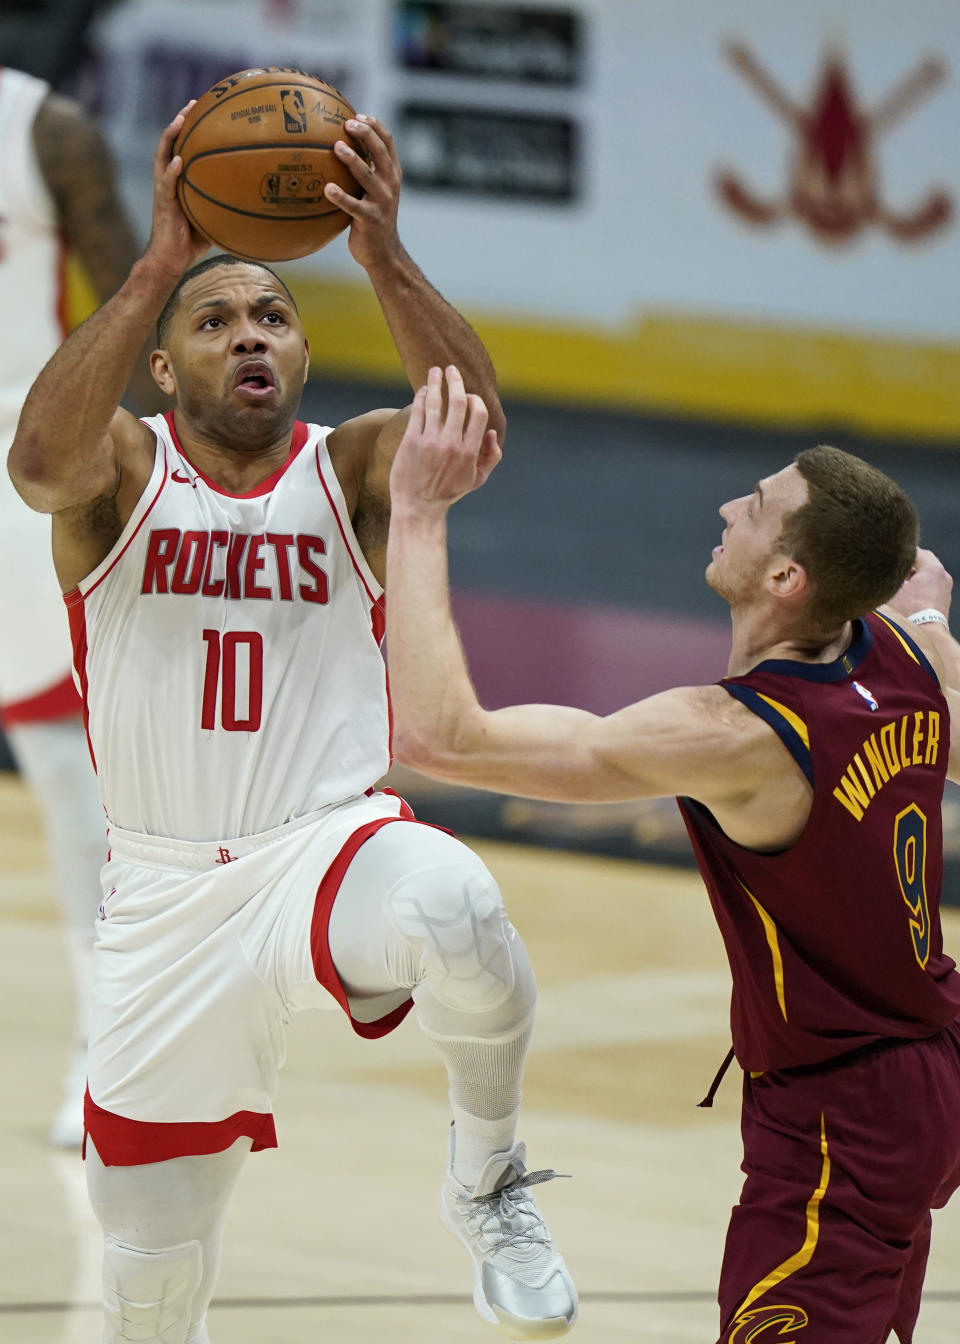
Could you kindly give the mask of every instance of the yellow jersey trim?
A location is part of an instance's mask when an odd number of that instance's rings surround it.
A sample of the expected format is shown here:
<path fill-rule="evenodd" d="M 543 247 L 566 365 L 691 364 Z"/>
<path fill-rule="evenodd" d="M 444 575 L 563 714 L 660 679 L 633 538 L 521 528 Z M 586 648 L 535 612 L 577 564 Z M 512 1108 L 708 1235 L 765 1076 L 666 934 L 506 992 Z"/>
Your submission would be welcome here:
<path fill-rule="evenodd" d="M 800 1250 L 783 1262 L 752 1288 L 734 1315 L 734 1320 L 741 1315 L 760 1297 L 787 1278 L 806 1266 L 813 1257 L 819 1238 L 819 1208 L 828 1188 L 831 1171 L 828 1143 L 826 1138 L 824 1114 L 820 1115 L 820 1147 L 822 1162 L 820 1181 L 806 1206 L 806 1237 Z"/>
<path fill-rule="evenodd" d="M 919 660 L 916 655 L 895 625 L 881 613 L 878 611 L 875 613 L 884 623 L 896 637 L 899 642 L 912 660 L 919 665 Z"/>
<path fill-rule="evenodd" d="M 758 691 L 759 697 L 781 715 L 800 737 L 805 747 L 810 751 L 810 743 L 808 730 L 804 722 L 797 714 L 781 703 Z"/>
<path fill-rule="evenodd" d="M 778 1002 L 784 1021 L 788 1021 L 788 1017 L 785 1002 L 784 979 L 782 956 L 780 951 L 777 926 L 771 917 L 749 889 L 741 881 L 740 885 L 753 902 L 762 921 L 766 938 L 771 955 L 773 964 L 774 978 Z"/>

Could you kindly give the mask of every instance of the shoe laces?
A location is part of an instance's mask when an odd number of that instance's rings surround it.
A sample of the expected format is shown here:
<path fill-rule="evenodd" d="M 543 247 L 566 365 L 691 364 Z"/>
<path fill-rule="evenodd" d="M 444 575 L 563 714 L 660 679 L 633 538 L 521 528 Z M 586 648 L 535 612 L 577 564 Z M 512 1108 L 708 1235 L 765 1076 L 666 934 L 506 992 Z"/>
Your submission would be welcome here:
<path fill-rule="evenodd" d="M 552 1244 L 540 1210 L 528 1192 L 529 1187 L 553 1180 L 571 1178 L 550 1168 L 533 1172 L 519 1171 L 515 1178 L 489 1194 L 469 1197 L 469 1201 L 478 1217 L 478 1233 L 491 1244 L 491 1250 L 498 1252 L 508 1247 L 523 1248 L 534 1251 Z"/>

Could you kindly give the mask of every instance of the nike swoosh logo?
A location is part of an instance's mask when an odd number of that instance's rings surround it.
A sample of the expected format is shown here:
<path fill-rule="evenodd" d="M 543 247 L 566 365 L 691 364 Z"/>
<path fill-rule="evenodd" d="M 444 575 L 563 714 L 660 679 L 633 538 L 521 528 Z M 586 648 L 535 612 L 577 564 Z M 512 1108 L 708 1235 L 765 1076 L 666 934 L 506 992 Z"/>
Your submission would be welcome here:
<path fill-rule="evenodd" d="M 180 474 L 178 470 L 171 473 L 171 480 L 176 482 L 189 484 L 195 487 L 196 484 L 193 478 Z"/>

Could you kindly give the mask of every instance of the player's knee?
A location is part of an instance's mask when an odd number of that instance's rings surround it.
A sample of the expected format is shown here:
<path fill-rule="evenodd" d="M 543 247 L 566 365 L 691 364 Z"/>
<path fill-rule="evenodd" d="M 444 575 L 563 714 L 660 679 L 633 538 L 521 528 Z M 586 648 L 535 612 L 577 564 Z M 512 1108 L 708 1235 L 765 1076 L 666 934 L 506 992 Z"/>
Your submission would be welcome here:
<path fill-rule="evenodd" d="M 517 979 L 516 962 L 524 950 L 507 916 L 499 888 L 484 864 L 469 851 L 463 851 L 466 857 L 420 870 L 394 888 L 389 899 L 391 917 L 399 933 L 417 955 L 421 979 L 428 982 L 437 1000 L 460 1011 L 483 1011 L 500 1006 L 513 992 Z"/>
<path fill-rule="evenodd" d="M 109 1234 L 105 1239 L 103 1280 L 106 1327 L 105 1344 L 186 1344 L 191 1324 L 191 1304 L 202 1280 L 203 1260 L 201 1244 L 195 1240 L 159 1250 L 144 1250 L 119 1242 Z"/>

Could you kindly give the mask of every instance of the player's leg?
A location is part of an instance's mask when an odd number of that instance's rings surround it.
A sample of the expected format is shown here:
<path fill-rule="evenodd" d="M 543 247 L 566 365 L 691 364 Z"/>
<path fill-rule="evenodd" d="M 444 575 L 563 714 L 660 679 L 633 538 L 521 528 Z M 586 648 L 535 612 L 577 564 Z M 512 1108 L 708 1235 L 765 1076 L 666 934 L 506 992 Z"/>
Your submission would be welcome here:
<path fill-rule="evenodd" d="M 547 1338 L 567 1331 L 576 1317 L 576 1293 L 529 1192 L 524 1146 L 516 1142 L 522 1075 L 536 1006 L 536 984 L 525 948 L 507 916 L 497 884 L 477 856 L 460 842 L 433 828 L 400 822 L 385 826 L 364 843 L 350 863 L 334 904 L 329 927 L 330 952 L 356 1017 L 364 1002 L 382 1000 L 399 989 L 412 992 L 421 1028 L 432 1041 L 446 1067 L 453 1118 L 451 1163 L 443 1194 L 443 1220 L 468 1247 L 475 1262 L 475 1302 L 483 1315 L 520 1338 Z"/>
<path fill-rule="evenodd" d="M 895 1311 L 890 1324 L 890 1331 L 901 1344 L 912 1344 L 913 1336 L 920 1310 L 922 1290 L 929 1252 L 932 1226 L 932 1218 L 928 1213 L 916 1231 L 912 1244 L 912 1254 L 904 1269 Z"/>
<path fill-rule="evenodd" d="M 7 732 L 11 747 L 22 772 L 33 791 L 42 813 L 49 866 L 62 917 L 73 974 L 75 1009 L 72 1050 L 64 1080 L 62 1102 L 51 1126 L 50 1141 L 61 1146 L 78 1146 L 82 1137 L 82 1107 L 86 1073 L 86 1046 L 89 1023 L 89 999 L 92 981 L 94 925 L 101 897 L 100 872 L 106 856 L 105 822 L 82 721 L 78 715 L 55 720 L 15 726 Z"/>
<path fill-rule="evenodd" d="M 87 1143 L 86 1170 L 90 1202 L 104 1232 L 104 1344 L 210 1344 L 205 1318 L 219 1271 L 223 1228 L 228 1201 L 250 1146 L 250 1139 L 240 1139 L 224 1152 L 134 1166 L 104 1166 L 91 1140 Z"/>
<path fill-rule="evenodd" d="M 947 1200 L 960 1179 L 960 1151 L 955 1118 L 960 1105 L 960 1033 L 951 1027 L 926 1040 L 893 1044 L 809 1073 L 771 1074 L 745 1080 L 743 1122 L 745 1186 L 729 1227 L 720 1284 L 722 1342 L 740 1341 L 777 1325 L 785 1335 L 802 1327 L 822 1344 L 883 1344 L 893 1328 L 902 1344 L 911 1344 L 929 1243 L 929 1208 Z"/>

